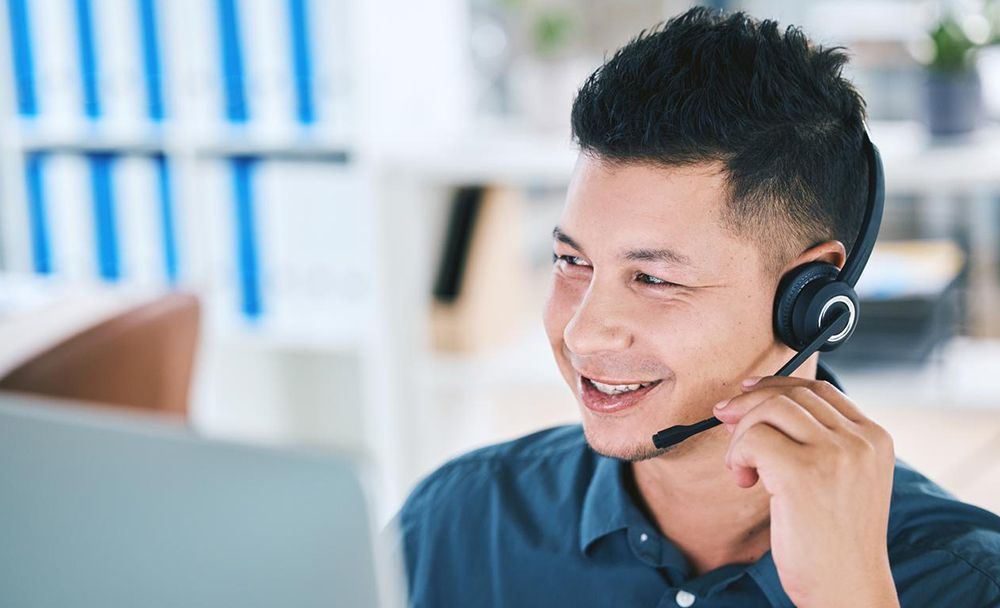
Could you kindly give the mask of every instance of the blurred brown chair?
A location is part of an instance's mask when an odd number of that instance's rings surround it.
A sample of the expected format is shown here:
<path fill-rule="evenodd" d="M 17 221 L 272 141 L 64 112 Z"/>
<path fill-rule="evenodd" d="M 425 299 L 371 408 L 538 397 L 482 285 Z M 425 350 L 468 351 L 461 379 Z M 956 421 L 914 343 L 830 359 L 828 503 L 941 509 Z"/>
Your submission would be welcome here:
<path fill-rule="evenodd" d="M 68 337 L 14 368 L 0 378 L 0 389 L 167 413 L 187 417 L 188 398 L 200 324 L 200 306 L 196 297 L 189 294 L 173 293 L 134 307 Z"/>

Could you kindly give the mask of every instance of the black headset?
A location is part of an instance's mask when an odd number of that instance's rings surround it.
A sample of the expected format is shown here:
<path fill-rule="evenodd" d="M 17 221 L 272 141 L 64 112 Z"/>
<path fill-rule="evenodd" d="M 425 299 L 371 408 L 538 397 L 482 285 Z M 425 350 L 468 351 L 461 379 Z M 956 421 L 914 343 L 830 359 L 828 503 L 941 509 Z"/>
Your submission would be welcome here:
<path fill-rule="evenodd" d="M 879 230 L 883 212 L 885 192 L 883 169 L 880 153 L 864 129 L 862 147 L 868 163 L 868 183 L 866 208 L 860 231 L 842 269 L 825 262 L 813 262 L 791 269 L 780 281 L 775 299 L 773 321 L 774 332 L 782 342 L 798 353 L 774 375 L 787 376 L 796 370 L 806 359 L 817 351 L 830 351 L 846 343 L 856 328 L 860 313 L 860 304 L 854 288 L 871 255 Z M 696 434 L 722 424 L 717 418 L 713 417 L 694 424 L 672 426 L 653 435 L 654 446 L 660 450 L 670 447 Z"/>

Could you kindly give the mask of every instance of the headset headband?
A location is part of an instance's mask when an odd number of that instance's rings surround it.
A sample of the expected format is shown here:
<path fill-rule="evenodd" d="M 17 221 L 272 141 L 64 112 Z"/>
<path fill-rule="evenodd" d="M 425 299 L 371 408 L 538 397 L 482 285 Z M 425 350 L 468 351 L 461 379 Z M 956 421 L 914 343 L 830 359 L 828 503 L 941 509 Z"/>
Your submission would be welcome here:
<path fill-rule="evenodd" d="M 870 138 L 865 126 L 862 145 L 868 164 L 868 186 L 866 207 L 861 228 L 845 264 L 838 276 L 838 280 L 845 282 L 851 286 L 855 286 L 871 255 L 880 228 L 884 205 L 885 189 L 882 160 L 879 151 Z"/>

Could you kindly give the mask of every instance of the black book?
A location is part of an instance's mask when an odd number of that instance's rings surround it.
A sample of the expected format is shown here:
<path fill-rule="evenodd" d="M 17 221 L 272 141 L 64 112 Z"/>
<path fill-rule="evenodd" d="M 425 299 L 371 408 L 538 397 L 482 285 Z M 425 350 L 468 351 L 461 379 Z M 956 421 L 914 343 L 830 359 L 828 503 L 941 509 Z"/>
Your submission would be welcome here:
<path fill-rule="evenodd" d="M 451 206 L 444 246 L 436 278 L 433 294 L 437 302 L 452 303 L 458 298 L 461 291 L 463 277 L 472 241 L 476 223 L 483 200 L 484 188 L 480 186 L 460 187 L 456 192 Z"/>

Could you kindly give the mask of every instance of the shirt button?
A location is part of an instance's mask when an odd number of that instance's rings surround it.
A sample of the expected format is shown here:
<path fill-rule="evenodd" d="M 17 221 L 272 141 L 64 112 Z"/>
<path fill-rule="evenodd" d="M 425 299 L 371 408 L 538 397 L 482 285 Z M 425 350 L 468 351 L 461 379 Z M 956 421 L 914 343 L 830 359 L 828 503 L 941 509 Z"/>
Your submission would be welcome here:
<path fill-rule="evenodd" d="M 645 542 L 649 539 L 648 534 L 644 533 L 642 533 L 639 538 L 640 542 L 646 543 Z"/>
<path fill-rule="evenodd" d="M 691 593 L 687 591 L 683 590 L 679 590 L 676 595 L 675 598 L 677 605 L 683 608 L 687 608 L 693 605 L 695 601 L 695 596 Z"/>

